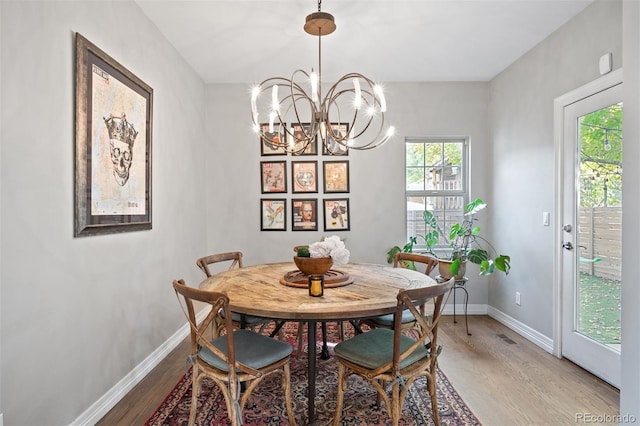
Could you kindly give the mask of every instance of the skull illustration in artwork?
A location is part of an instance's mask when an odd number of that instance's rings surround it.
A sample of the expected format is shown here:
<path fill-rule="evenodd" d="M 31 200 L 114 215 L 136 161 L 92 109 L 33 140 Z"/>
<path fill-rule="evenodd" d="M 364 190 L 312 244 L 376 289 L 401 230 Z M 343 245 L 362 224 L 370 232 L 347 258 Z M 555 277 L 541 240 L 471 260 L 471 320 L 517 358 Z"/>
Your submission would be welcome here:
<path fill-rule="evenodd" d="M 116 181 L 120 186 L 124 186 L 127 182 L 129 178 L 133 155 L 132 149 L 136 137 L 138 133 L 134 128 L 132 124 L 126 120 L 124 112 L 120 118 L 112 115 L 104 119 L 106 125 L 109 133 L 111 158 L 113 165 L 113 174 Z"/>

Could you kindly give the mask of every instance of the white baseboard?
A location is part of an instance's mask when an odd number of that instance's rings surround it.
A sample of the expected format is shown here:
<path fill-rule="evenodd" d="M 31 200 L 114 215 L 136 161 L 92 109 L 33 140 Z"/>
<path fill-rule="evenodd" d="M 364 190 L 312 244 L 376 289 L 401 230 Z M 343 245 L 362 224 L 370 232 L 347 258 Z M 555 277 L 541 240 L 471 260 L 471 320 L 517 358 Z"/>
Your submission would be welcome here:
<path fill-rule="evenodd" d="M 189 335 L 189 327 L 186 323 L 166 341 L 138 365 L 105 394 L 93 404 L 83 413 L 70 424 L 73 426 L 87 426 L 94 425 L 103 417 L 154 368 L 174 349 Z M 198 323 L 206 313 L 206 310 L 202 310 L 197 316 Z M 0 426 L 2 425 L 0 416 Z"/>
<path fill-rule="evenodd" d="M 469 304 L 467 307 L 467 315 L 487 315 L 487 304 Z M 456 304 L 455 311 L 456 317 L 464 315 L 464 304 Z M 453 315 L 454 311 L 452 304 L 447 304 L 443 311 L 443 315 Z"/>
<path fill-rule="evenodd" d="M 546 336 L 531 328 L 525 324 L 492 307 L 488 307 L 487 315 L 488 315 L 517 333 L 546 351 L 553 354 L 553 339 Z"/>

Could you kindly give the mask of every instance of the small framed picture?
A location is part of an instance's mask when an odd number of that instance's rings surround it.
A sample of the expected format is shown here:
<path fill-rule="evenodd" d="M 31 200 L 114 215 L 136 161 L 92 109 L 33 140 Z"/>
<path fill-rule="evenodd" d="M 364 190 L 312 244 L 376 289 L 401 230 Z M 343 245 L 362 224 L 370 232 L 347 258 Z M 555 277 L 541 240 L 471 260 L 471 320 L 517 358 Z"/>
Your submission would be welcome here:
<path fill-rule="evenodd" d="M 333 231 L 350 230 L 350 223 L 349 200 L 345 198 L 343 199 L 323 199 L 324 211 L 324 231 Z"/>
<path fill-rule="evenodd" d="M 304 148 L 304 139 L 306 139 L 305 133 L 309 136 L 311 126 L 307 123 L 296 123 L 292 125 L 292 132 L 293 136 L 288 135 L 289 138 L 293 137 L 294 139 L 293 144 L 289 144 L 293 147 L 293 155 L 299 156 L 302 155 L 318 155 L 317 144 L 317 137 L 313 134 L 312 139 L 308 145 Z"/>
<path fill-rule="evenodd" d="M 286 231 L 286 199 L 260 199 L 261 231 Z"/>
<path fill-rule="evenodd" d="M 286 161 L 264 161 L 260 162 L 261 182 L 262 193 L 287 193 Z"/>
<path fill-rule="evenodd" d="M 292 231 L 318 231 L 317 199 L 291 199 L 292 207 Z"/>
<path fill-rule="evenodd" d="M 272 132 L 269 131 L 269 124 L 263 123 L 261 126 L 263 133 L 268 139 L 260 136 L 261 152 L 261 156 L 281 155 L 286 155 L 286 151 L 283 146 L 278 146 L 272 142 L 279 143 L 284 140 L 284 132 L 282 126 L 278 123 L 273 126 Z"/>
<path fill-rule="evenodd" d="M 348 155 L 348 148 L 345 146 L 336 142 L 332 136 L 334 134 L 342 137 L 348 134 L 349 128 L 349 124 L 345 123 L 346 124 L 331 123 L 332 131 L 327 134 L 327 138 L 326 143 L 323 147 L 323 155 L 329 155 L 344 156 Z"/>
<path fill-rule="evenodd" d="M 325 161 L 323 164 L 323 170 L 324 192 L 327 193 L 349 193 L 349 161 Z"/>
<path fill-rule="evenodd" d="M 292 173 L 292 193 L 318 193 L 317 178 L 317 161 L 291 161 Z"/>

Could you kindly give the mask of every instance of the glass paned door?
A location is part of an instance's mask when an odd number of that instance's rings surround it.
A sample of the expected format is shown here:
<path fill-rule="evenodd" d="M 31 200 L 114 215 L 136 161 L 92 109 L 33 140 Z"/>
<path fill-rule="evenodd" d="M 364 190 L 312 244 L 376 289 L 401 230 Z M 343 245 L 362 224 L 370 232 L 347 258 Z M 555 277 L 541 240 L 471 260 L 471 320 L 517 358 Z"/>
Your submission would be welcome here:
<path fill-rule="evenodd" d="M 620 313 L 622 241 L 622 166 L 623 146 L 622 123 L 623 118 L 622 83 L 597 90 L 564 108 L 563 169 L 561 187 L 563 192 L 561 277 L 562 295 L 562 355 L 615 386 L 620 385 L 621 317 Z"/>
<path fill-rule="evenodd" d="M 578 229 L 578 263 L 579 279 L 576 327 L 577 331 L 602 344 L 610 346 L 619 351 L 621 340 L 621 308 L 622 212 L 622 103 L 617 103 L 578 117 L 578 138 L 580 161 L 577 182 L 579 186 Z"/>

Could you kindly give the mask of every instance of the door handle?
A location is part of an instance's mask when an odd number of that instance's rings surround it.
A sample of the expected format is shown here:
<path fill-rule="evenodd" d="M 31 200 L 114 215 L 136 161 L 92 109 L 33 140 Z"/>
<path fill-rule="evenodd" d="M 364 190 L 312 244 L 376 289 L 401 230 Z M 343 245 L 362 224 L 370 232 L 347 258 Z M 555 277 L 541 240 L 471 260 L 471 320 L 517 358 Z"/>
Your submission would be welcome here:
<path fill-rule="evenodd" d="M 573 246 L 571 242 L 563 242 L 561 246 L 567 250 L 573 250 L 574 247 Z"/>

